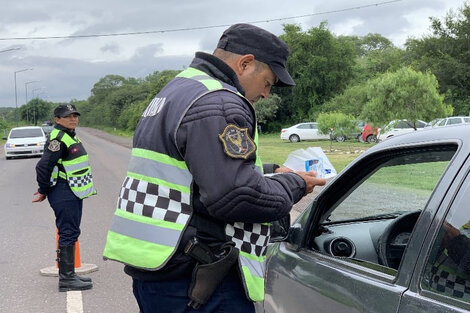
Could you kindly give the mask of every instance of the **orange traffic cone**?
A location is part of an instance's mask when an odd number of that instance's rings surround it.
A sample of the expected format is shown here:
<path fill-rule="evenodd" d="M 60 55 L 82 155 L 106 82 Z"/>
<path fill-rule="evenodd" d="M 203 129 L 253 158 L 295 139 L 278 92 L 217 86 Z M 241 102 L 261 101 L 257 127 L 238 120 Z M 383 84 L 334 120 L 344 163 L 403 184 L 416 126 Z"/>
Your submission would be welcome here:
<path fill-rule="evenodd" d="M 78 237 L 77 240 L 75 243 L 75 251 L 74 268 L 76 268 L 76 269 L 81 267 L 80 250 Z M 59 248 L 59 244 L 58 244 L 60 236 L 59 237 L 58 230 L 56 230 L 56 246 L 57 250 Z M 58 262 L 56 262 L 56 268 L 58 268 Z"/>
<path fill-rule="evenodd" d="M 79 242 L 77 238 L 75 245 L 75 253 L 74 266 L 76 274 L 85 274 L 96 271 L 98 270 L 98 266 L 94 264 L 81 263 L 80 252 Z M 55 266 L 47 267 L 40 270 L 40 274 L 44 276 L 53 276 L 58 277 L 58 263 L 56 262 Z M 58 250 L 58 245 L 59 237 L 58 230 L 56 230 L 56 247 Z"/>

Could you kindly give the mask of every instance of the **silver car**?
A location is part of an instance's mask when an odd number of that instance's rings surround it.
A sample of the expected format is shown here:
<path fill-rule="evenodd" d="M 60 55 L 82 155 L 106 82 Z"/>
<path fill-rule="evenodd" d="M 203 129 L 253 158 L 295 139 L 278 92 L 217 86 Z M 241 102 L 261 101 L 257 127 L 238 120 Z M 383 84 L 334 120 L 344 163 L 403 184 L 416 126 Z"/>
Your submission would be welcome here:
<path fill-rule="evenodd" d="M 4 138 L 7 140 L 4 147 L 5 156 L 7 160 L 13 157 L 28 156 L 41 156 L 44 151 L 44 147 L 46 140 L 45 134 L 42 128 L 38 126 L 30 126 L 26 127 L 20 127 L 12 128 L 7 138 Z"/>
<path fill-rule="evenodd" d="M 366 151 L 331 181 L 290 227 L 288 222 L 277 223 L 273 229 L 275 239 L 268 252 L 266 279 L 266 298 L 261 311 L 272 313 L 332 312 L 339 313 L 368 312 L 372 313 L 469 312 L 470 306 L 470 125 L 438 128 L 388 139 Z"/>

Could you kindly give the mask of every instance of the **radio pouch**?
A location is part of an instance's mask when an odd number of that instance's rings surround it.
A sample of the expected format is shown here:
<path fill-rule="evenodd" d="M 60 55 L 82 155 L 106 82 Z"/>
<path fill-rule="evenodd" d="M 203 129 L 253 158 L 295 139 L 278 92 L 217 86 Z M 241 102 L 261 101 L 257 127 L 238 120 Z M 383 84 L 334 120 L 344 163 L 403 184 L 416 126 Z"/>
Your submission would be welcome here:
<path fill-rule="evenodd" d="M 196 265 L 193 271 L 191 284 L 189 288 L 188 295 L 191 300 L 187 305 L 194 309 L 198 309 L 209 300 L 215 290 L 237 261 L 238 260 L 239 250 L 234 247 L 232 243 L 227 243 L 222 246 L 222 249 L 226 252 L 220 256 L 218 260 L 212 263 L 200 264 Z"/>

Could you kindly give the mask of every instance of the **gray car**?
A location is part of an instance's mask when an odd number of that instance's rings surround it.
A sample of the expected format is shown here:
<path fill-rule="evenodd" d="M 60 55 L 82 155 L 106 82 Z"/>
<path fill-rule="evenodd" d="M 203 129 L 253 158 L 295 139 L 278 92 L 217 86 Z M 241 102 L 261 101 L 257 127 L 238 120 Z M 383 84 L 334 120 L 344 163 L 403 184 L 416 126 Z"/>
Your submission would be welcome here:
<path fill-rule="evenodd" d="M 337 313 L 368 312 L 372 313 L 469 312 L 470 306 L 470 125 L 425 130 L 392 138 L 367 150 L 332 180 L 289 228 L 289 222 L 276 224 L 274 235 L 275 239 L 268 252 L 266 280 L 266 296 L 262 311 L 269 313 L 333 312 Z"/>

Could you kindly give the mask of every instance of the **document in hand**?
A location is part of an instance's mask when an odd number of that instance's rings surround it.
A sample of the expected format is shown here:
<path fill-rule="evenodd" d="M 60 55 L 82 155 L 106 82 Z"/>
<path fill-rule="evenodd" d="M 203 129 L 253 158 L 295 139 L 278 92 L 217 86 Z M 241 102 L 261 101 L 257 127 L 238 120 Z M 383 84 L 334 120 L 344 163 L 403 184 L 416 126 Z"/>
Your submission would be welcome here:
<path fill-rule="evenodd" d="M 329 178 L 333 177 L 337 175 L 337 173 L 333 166 L 323 151 L 320 147 L 308 147 L 310 148 L 296 150 L 289 154 L 286 160 L 283 165 L 295 171 L 317 171 L 317 177 L 325 178 Z"/>

